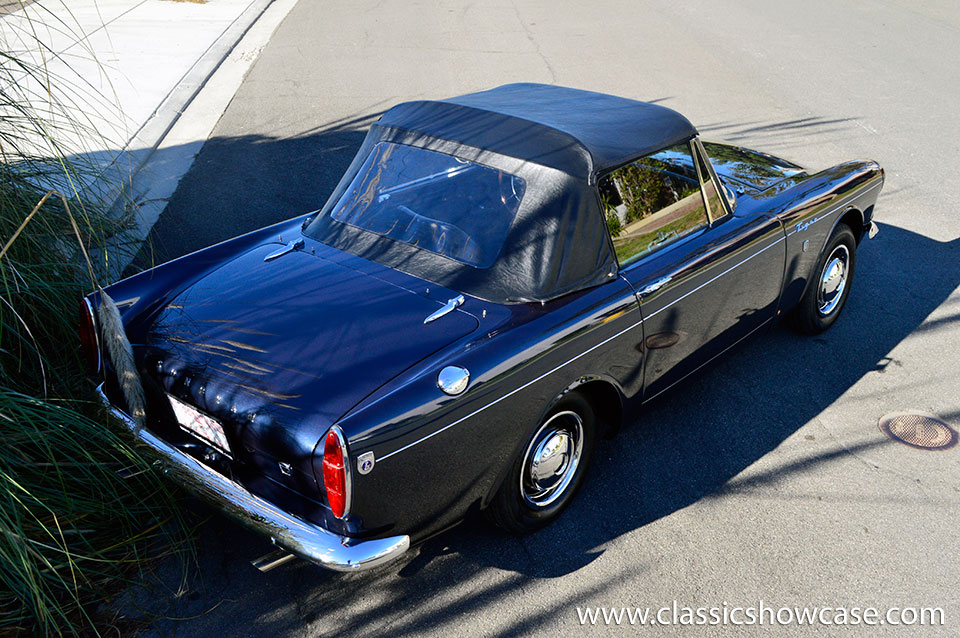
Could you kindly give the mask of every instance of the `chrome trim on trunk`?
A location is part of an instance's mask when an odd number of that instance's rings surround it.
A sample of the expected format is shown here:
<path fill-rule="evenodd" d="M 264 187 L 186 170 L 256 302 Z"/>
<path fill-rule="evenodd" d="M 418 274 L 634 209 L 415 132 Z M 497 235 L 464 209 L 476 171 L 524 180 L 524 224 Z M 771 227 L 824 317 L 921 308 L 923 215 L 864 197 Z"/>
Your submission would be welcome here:
<path fill-rule="evenodd" d="M 254 531 L 269 536 L 274 544 L 306 560 L 335 571 L 357 571 L 375 567 L 397 558 L 410 547 L 410 538 L 406 535 L 378 539 L 360 540 L 344 537 L 287 513 L 268 501 L 254 494 L 164 441 L 143 427 L 138 430 L 133 419 L 111 404 L 103 391 L 103 383 L 96 390 L 107 408 L 131 430 L 138 442 L 145 444 L 156 458 L 162 472 Z"/>

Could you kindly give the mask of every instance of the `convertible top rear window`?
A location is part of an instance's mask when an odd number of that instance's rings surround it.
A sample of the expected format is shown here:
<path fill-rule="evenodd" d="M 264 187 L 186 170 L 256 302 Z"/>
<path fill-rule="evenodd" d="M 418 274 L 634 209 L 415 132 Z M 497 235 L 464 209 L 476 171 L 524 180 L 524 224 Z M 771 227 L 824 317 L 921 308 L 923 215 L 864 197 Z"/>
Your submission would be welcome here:
<path fill-rule="evenodd" d="M 381 141 L 375 145 L 358 172 L 328 215 L 335 221 L 426 250 L 477 268 L 488 268 L 493 264 L 501 250 L 509 228 L 515 217 L 526 187 L 523 179 L 500 170 L 434 151 Z"/>

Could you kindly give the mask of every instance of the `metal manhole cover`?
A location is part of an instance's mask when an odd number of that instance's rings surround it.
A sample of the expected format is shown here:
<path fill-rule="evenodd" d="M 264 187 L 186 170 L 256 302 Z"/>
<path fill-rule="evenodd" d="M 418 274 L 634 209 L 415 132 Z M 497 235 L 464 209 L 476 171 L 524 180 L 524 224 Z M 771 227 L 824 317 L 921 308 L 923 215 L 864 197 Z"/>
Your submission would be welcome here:
<path fill-rule="evenodd" d="M 946 423 L 934 415 L 921 412 L 902 412 L 888 414 L 880 418 L 878 425 L 880 430 L 892 440 L 921 450 L 944 450 L 955 446 L 958 441 L 958 433 Z"/>

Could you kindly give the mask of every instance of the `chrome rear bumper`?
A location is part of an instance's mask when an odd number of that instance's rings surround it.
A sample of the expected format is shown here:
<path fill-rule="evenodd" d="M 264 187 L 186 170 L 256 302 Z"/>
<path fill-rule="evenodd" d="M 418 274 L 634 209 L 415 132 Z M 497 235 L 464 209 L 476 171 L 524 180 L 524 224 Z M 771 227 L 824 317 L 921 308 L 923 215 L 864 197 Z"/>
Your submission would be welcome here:
<path fill-rule="evenodd" d="M 127 414 L 110 404 L 101 386 L 96 390 L 107 408 L 134 433 L 138 440 L 149 448 L 161 467 L 161 471 L 202 498 L 251 529 L 270 537 L 274 544 L 304 559 L 333 570 L 342 571 L 354 571 L 372 568 L 397 558 L 409 548 L 410 540 L 407 535 L 371 540 L 358 540 L 338 535 L 288 513 L 213 470 L 144 429 L 137 430 L 133 421 Z"/>

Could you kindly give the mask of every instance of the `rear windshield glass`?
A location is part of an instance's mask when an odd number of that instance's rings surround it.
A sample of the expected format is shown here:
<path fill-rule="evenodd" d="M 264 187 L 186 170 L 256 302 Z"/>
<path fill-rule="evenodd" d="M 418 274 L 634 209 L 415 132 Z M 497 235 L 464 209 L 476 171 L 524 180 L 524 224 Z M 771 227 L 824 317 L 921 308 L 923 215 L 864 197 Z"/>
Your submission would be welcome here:
<path fill-rule="evenodd" d="M 376 145 L 349 186 L 328 215 L 336 221 L 435 253 L 477 268 L 486 268 L 492 265 L 500 252 L 508 230 L 516 214 L 525 190 L 523 179 L 500 170 L 429 150 L 396 144 L 381 142 Z"/>

